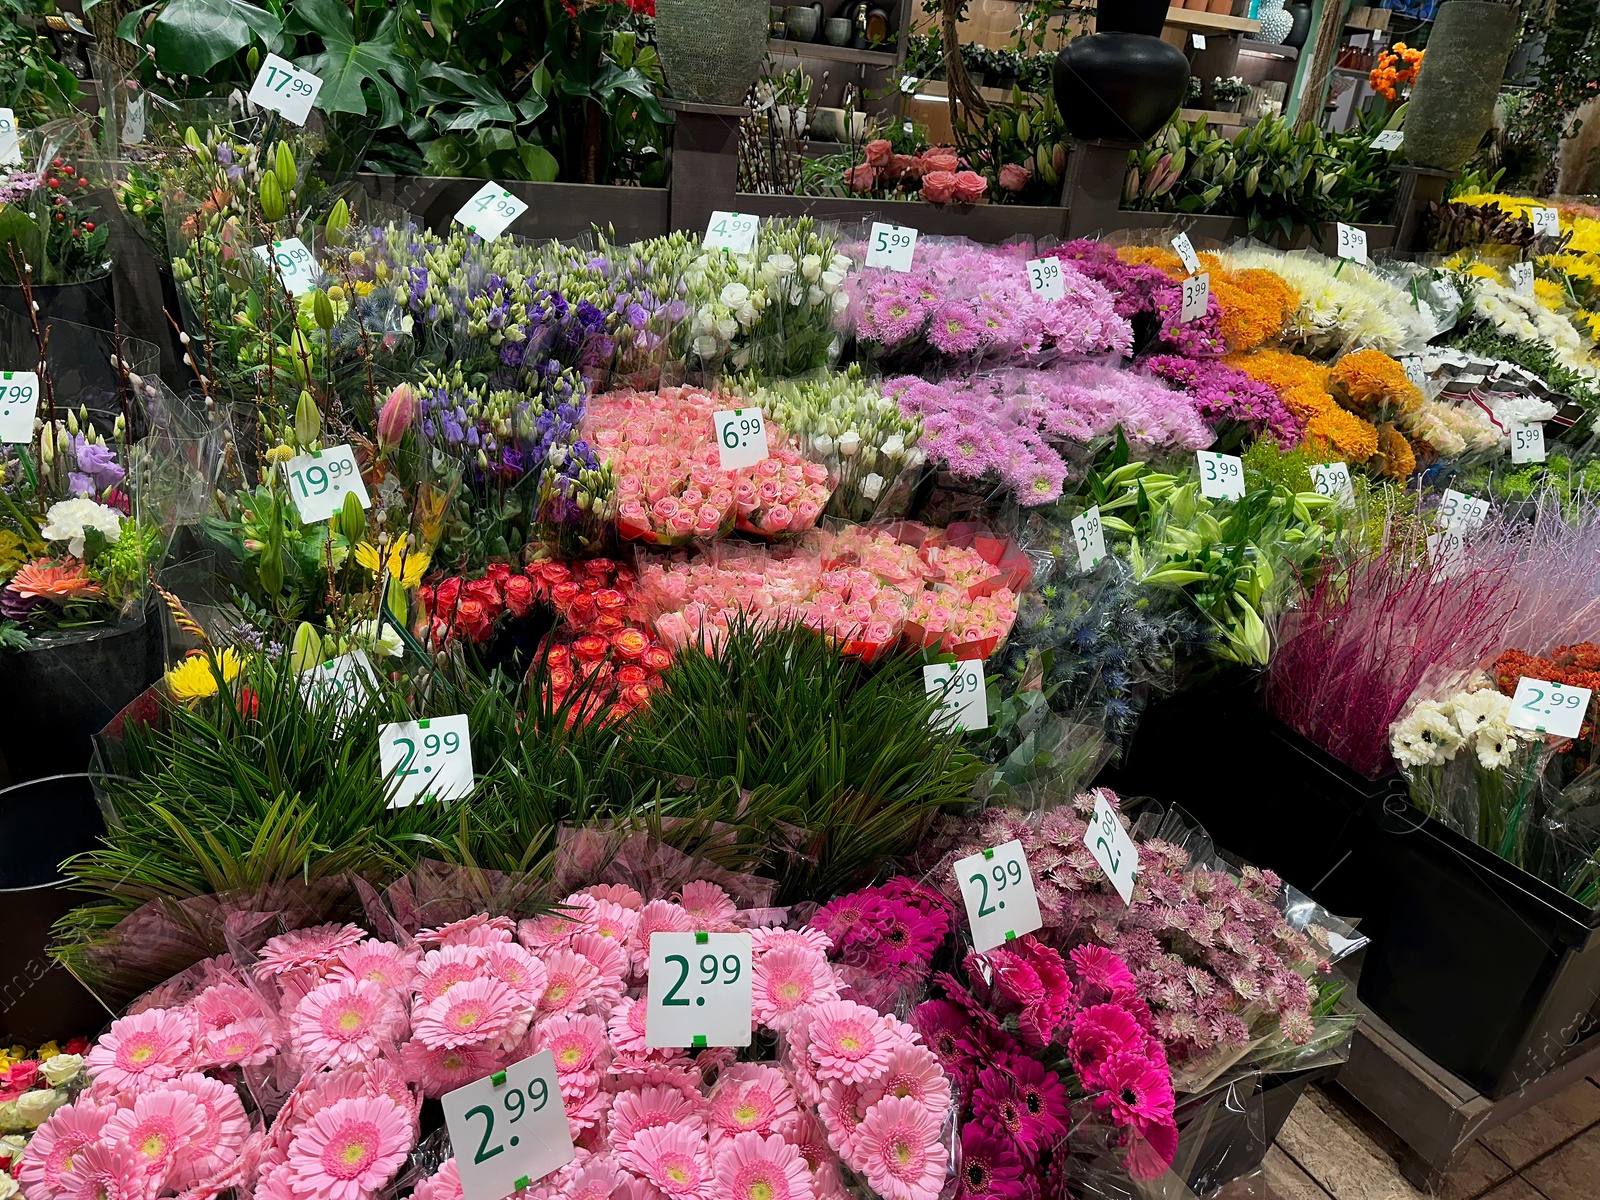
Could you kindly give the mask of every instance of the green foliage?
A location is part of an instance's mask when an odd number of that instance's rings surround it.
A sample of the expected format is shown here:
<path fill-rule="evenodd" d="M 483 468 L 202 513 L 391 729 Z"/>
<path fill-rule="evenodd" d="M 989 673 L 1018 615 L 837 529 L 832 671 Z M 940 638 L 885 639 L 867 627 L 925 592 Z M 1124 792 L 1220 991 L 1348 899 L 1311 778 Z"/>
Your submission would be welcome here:
<path fill-rule="evenodd" d="M 398 8 L 382 7 L 363 12 L 359 3 L 352 10 L 339 0 L 295 0 L 285 31 L 320 39 L 321 52 L 301 56 L 297 63 L 323 80 L 317 103 L 326 112 L 360 114 L 369 112 L 375 102 L 381 113 L 381 128 L 399 125 L 403 110 L 402 98 L 410 98 L 416 89 L 412 66 L 402 57 L 398 43 L 400 16 Z"/>
<path fill-rule="evenodd" d="M 11 108 L 24 129 L 34 127 L 53 117 L 67 116 L 80 96 L 80 87 L 70 68 L 60 61 L 49 39 L 23 23 L 26 17 L 53 13 L 56 7 L 48 0 L 0 0 L 0 107 Z"/>

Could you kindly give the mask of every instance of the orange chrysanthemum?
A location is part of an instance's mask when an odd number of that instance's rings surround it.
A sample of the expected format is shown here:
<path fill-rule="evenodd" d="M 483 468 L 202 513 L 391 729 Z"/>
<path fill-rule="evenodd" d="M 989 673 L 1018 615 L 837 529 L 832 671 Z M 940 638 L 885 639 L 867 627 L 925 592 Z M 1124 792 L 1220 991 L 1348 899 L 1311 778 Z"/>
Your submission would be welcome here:
<path fill-rule="evenodd" d="M 1273 271 L 1257 268 L 1233 271 L 1213 252 L 1198 254 L 1201 269 L 1208 274 L 1210 293 L 1217 300 L 1221 314 L 1220 331 L 1229 350 L 1242 353 L 1255 349 L 1281 333 L 1289 318 L 1300 305 L 1298 291 Z M 1187 273 L 1177 255 L 1161 247 L 1131 246 L 1118 249 L 1119 258 L 1128 263 L 1154 266 L 1176 281 L 1185 278 Z"/>
<path fill-rule="evenodd" d="M 60 602 L 70 600 L 99 598 L 102 594 L 102 588 L 87 576 L 84 564 L 70 557 L 60 560 L 40 559 L 24 564 L 10 581 L 10 588 L 23 598 L 40 597 Z"/>
<path fill-rule="evenodd" d="M 1347 462 L 1364 463 L 1377 451 L 1377 432 L 1373 425 L 1338 405 L 1330 390 L 1330 371 L 1302 356 L 1275 349 L 1263 349 L 1244 355 L 1231 355 L 1223 361 L 1273 388 L 1283 402 L 1306 426 L 1306 445 L 1316 453 L 1333 455 Z"/>
<path fill-rule="evenodd" d="M 1368 464 L 1369 469 L 1381 476 L 1397 480 L 1405 480 L 1416 468 L 1415 453 L 1405 436 L 1391 423 L 1385 423 L 1377 428 L 1377 449 Z"/>
<path fill-rule="evenodd" d="M 1333 366 L 1331 375 L 1337 397 L 1350 408 L 1371 417 L 1383 417 L 1411 411 L 1421 405 L 1424 398 L 1421 392 L 1407 377 L 1399 361 L 1380 351 L 1367 349 L 1348 353 Z"/>

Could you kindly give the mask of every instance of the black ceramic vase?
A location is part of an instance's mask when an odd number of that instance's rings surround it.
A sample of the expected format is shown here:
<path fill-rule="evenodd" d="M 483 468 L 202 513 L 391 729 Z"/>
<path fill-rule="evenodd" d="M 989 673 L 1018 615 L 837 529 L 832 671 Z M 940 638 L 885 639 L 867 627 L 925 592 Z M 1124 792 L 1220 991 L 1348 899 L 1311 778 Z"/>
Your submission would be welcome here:
<path fill-rule="evenodd" d="M 1059 54 L 1051 70 L 1055 99 L 1074 138 L 1144 142 L 1160 130 L 1177 110 L 1187 90 L 1189 70 L 1185 54 L 1159 37 L 1167 10 L 1166 0 L 1099 0 L 1095 34 L 1074 39 Z"/>
<path fill-rule="evenodd" d="M 1313 6 L 1308 3 L 1292 3 L 1287 7 L 1293 21 L 1289 34 L 1285 37 L 1283 45 L 1297 50 L 1303 48 L 1309 35 L 1313 14 Z"/>

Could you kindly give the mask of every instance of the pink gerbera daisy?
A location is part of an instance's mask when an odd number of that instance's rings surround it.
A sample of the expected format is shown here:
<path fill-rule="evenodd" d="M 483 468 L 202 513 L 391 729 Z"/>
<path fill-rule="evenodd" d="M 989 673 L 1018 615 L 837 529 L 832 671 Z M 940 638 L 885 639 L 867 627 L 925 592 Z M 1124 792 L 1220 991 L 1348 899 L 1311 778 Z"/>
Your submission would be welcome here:
<path fill-rule="evenodd" d="M 704 1127 L 701 1115 L 702 1102 L 685 1094 L 681 1089 L 664 1085 L 654 1085 L 620 1093 L 614 1098 L 610 1112 L 610 1127 L 613 1144 L 624 1145 L 642 1130 L 674 1124 L 688 1125 L 703 1131 Z"/>
<path fill-rule="evenodd" d="M 418 1008 L 438 998 L 451 988 L 459 984 L 482 976 L 489 951 L 485 947 L 470 945 L 452 945 L 429 951 L 423 958 L 419 966 L 413 1009 Z"/>
<path fill-rule="evenodd" d="M 1121 957 L 1104 947 L 1085 944 L 1072 949 L 1069 956 L 1084 985 L 1101 989 L 1111 997 L 1120 999 L 1135 992 L 1135 982 L 1131 972 Z"/>
<path fill-rule="evenodd" d="M 839 897 L 822 906 L 811 919 L 810 927 L 821 931 L 836 945 L 841 947 L 868 924 L 881 905 L 881 901 L 875 895 L 863 891 Z"/>
<path fill-rule="evenodd" d="M 811 1200 L 813 1193 L 810 1173 L 800 1152 L 780 1135 L 765 1136 L 755 1132 L 744 1132 L 724 1142 L 715 1159 L 716 1195 L 722 1200 Z"/>
<path fill-rule="evenodd" d="M 724 889 L 717 885 L 706 881 L 695 881 L 684 885 L 678 899 L 679 905 L 692 916 L 700 928 L 711 929 L 730 922 L 738 908 Z"/>
<path fill-rule="evenodd" d="M 631 959 L 625 943 L 617 939 L 603 936 L 595 932 L 584 932 L 574 936 L 571 945 L 572 950 L 591 962 L 599 973 L 598 996 L 613 1001 L 621 996 L 631 969 Z"/>
<path fill-rule="evenodd" d="M 201 1132 L 179 1153 L 169 1180 L 171 1185 L 181 1189 L 211 1178 L 234 1162 L 250 1133 L 250 1123 L 236 1088 L 203 1074 L 192 1072 L 175 1078 L 166 1088 L 191 1095 L 201 1107 L 204 1123 Z"/>
<path fill-rule="evenodd" d="M 409 1115 L 400 1105 L 386 1096 L 347 1098 L 323 1108 L 299 1127 L 288 1149 L 288 1162 L 292 1172 L 291 1185 L 297 1194 L 314 1196 L 319 1200 L 362 1200 L 386 1184 L 403 1164 L 414 1140 Z"/>
<path fill-rule="evenodd" d="M 639 919 L 639 912 L 612 901 L 587 897 L 591 902 L 588 932 L 599 937 L 625 943 L 631 935 Z"/>
<path fill-rule="evenodd" d="M 28 1195 L 36 1200 L 53 1200 L 63 1187 L 63 1173 L 70 1168 L 76 1155 L 83 1149 L 98 1142 L 106 1124 L 118 1110 L 115 1105 L 97 1105 L 85 1099 L 75 1104 L 59 1109 L 42 1123 L 27 1145 L 18 1176 Z"/>
<path fill-rule="evenodd" d="M 896 1042 L 886 1018 L 871 1008 L 850 1001 L 835 1000 L 821 1003 L 812 1009 L 808 1035 L 808 1053 L 815 1066 L 818 1078 L 826 1081 L 863 1082 L 882 1071 Z"/>
<path fill-rule="evenodd" d="M 572 1076 L 596 1078 L 604 1065 L 603 1057 L 608 1047 L 605 1024 L 598 1016 L 563 1013 L 542 1022 L 534 1029 L 533 1042 L 534 1050 L 549 1049 L 553 1055 L 558 1076 Z"/>
<path fill-rule="evenodd" d="M 829 1142 L 838 1154 L 853 1161 L 855 1157 L 856 1138 L 865 1111 L 861 1104 L 861 1085 L 836 1082 L 827 1084 L 818 1107 L 818 1112 L 827 1131 Z"/>
<path fill-rule="evenodd" d="M 647 1050 L 646 1041 L 646 1019 L 647 1009 L 645 1005 L 625 996 L 612 1009 L 608 1019 L 608 1035 L 613 1049 L 619 1053 L 643 1053 Z"/>
<path fill-rule="evenodd" d="M 62 1172 L 60 1194 L 66 1200 L 148 1200 L 155 1195 L 160 1181 L 149 1173 L 145 1157 L 129 1144 L 100 1142 L 83 1148 L 72 1157 L 71 1164 Z"/>
<path fill-rule="evenodd" d="M 1095 1099 L 1096 1107 L 1109 1107 L 1113 1118 L 1118 1124 L 1127 1125 L 1135 1124 L 1146 1125 L 1172 1121 L 1174 1111 L 1174 1096 L 1169 1069 L 1163 1064 L 1139 1054 L 1114 1054 L 1102 1067 L 1100 1080 L 1105 1090 Z"/>
<path fill-rule="evenodd" d="M 97 1083 L 119 1091 L 133 1091 L 170 1079 L 188 1067 L 191 1049 L 191 1021 L 182 1009 L 149 1009 L 114 1021 L 86 1057 L 86 1068 Z"/>
<path fill-rule="evenodd" d="M 352 924 L 331 923 L 290 932 L 268 940 L 261 950 L 256 968 L 256 978 L 269 979 L 294 970 L 318 967 L 335 959 L 341 951 L 362 941 L 368 935 L 360 928 Z"/>
<path fill-rule="evenodd" d="M 711 1169 L 703 1133 L 692 1125 L 674 1123 L 642 1130 L 634 1135 L 620 1152 L 619 1161 L 624 1168 L 648 1182 L 667 1197 L 678 1198 L 705 1197 L 711 1177 Z"/>
<path fill-rule="evenodd" d="M 1134 1179 L 1147 1181 L 1159 1178 L 1172 1166 L 1178 1145 L 1178 1132 L 1174 1123 L 1168 1122 L 1137 1123 L 1127 1131 L 1128 1150 L 1124 1158 L 1124 1166 Z"/>
<path fill-rule="evenodd" d="M 446 1048 L 497 1042 L 506 1036 L 525 1014 L 525 1009 L 515 991 L 507 984 L 496 978 L 484 977 L 457 984 L 418 1011 L 414 1024 L 415 1037 L 431 1048 Z"/>
<path fill-rule="evenodd" d="M 431 1048 L 416 1039 L 406 1043 L 401 1052 L 401 1063 L 407 1078 L 421 1087 L 426 1097 L 435 1098 L 500 1069 L 504 1065 L 502 1053 L 480 1046 L 465 1046 L 445 1048 Z"/>
<path fill-rule="evenodd" d="M 887 1200 L 935 1200 L 943 1186 L 948 1157 L 941 1142 L 939 1122 L 926 1107 L 908 1098 L 886 1097 L 869 1110 L 856 1136 L 857 1161 L 870 1184 Z"/>
<path fill-rule="evenodd" d="M 416 974 L 419 955 L 416 951 L 407 951 L 392 943 L 375 938 L 365 940 L 342 951 L 329 973 L 329 979 L 354 981 L 364 979 L 372 980 L 389 991 L 409 991 Z"/>
<path fill-rule="evenodd" d="M 267 1061 L 278 1051 L 273 1022 L 264 1018 L 249 1018 L 205 1033 L 194 1066 L 216 1066 L 258 1065 Z"/>
<path fill-rule="evenodd" d="M 223 982 L 207 988 L 195 998 L 192 1007 L 202 1030 L 216 1030 L 246 1020 L 267 1017 L 268 1010 L 256 992 L 235 983 Z"/>
<path fill-rule="evenodd" d="M 1115 1055 L 1127 1052 L 1140 1052 L 1147 1043 L 1147 1035 L 1134 1016 L 1120 1005 L 1102 1004 L 1083 1009 L 1076 1015 L 1068 1041 L 1069 1053 L 1076 1073 L 1091 1088 L 1100 1086 L 1102 1065 Z"/>
<path fill-rule="evenodd" d="M 570 909 L 559 909 L 554 912 L 535 918 L 521 921 L 518 927 L 518 941 L 528 949 L 537 951 L 569 945 L 573 935 L 589 927 L 585 921 L 586 911 L 574 907 Z"/>
<path fill-rule="evenodd" d="M 365 980 L 354 982 L 330 982 L 314 988 L 296 1008 L 290 1020 L 291 1045 L 308 1066 L 324 1068 L 351 1064 L 377 1056 L 387 1045 L 405 1036 L 405 1016 L 376 982 Z"/>
<path fill-rule="evenodd" d="M 413 1194 L 413 1200 L 463 1200 L 464 1195 L 460 1179 L 456 1159 L 452 1157 L 444 1162 L 436 1173 L 418 1183 Z"/>
<path fill-rule="evenodd" d="M 542 963 L 530 952 L 513 941 L 485 946 L 484 971 L 510 986 L 524 1006 L 530 1010 L 536 1006 L 547 984 L 547 973 Z"/>
<path fill-rule="evenodd" d="M 648 969 L 650 937 L 656 932 L 694 932 L 696 927 L 694 919 L 687 911 L 678 905 L 665 901 L 656 900 L 647 903 L 641 911 L 630 946 L 633 970 L 637 973 L 645 973 Z"/>
<path fill-rule="evenodd" d="M 870 1106 L 886 1095 L 915 1099 L 937 1113 L 949 1107 L 951 1096 L 950 1082 L 936 1055 L 924 1046 L 907 1043 L 894 1048 L 883 1071 L 867 1082 L 863 1089 L 863 1106 Z"/>
<path fill-rule="evenodd" d="M 175 1156 L 189 1148 L 205 1128 L 205 1110 L 193 1094 L 163 1086 L 143 1093 L 136 1097 L 132 1107 L 119 1112 L 108 1122 L 102 1135 L 103 1140 L 131 1146 L 140 1156 L 158 1188 L 165 1181 Z"/>
<path fill-rule="evenodd" d="M 763 1135 L 785 1131 L 794 1124 L 795 1104 L 792 1090 L 782 1072 L 774 1067 L 753 1063 L 731 1066 L 724 1074 L 711 1098 L 710 1113 L 714 1142 L 724 1136 L 753 1132 Z"/>
<path fill-rule="evenodd" d="M 472 945 L 485 945 L 513 940 L 517 926 L 516 921 L 509 917 L 477 913 L 464 919 L 418 933 L 416 941 L 425 946 Z"/>
<path fill-rule="evenodd" d="M 759 956 L 781 948 L 798 947 L 812 950 L 825 956 L 833 949 L 832 939 L 820 929 L 808 927 L 797 930 L 790 930 L 773 927 L 762 927 L 751 930 L 753 955 Z"/>
<path fill-rule="evenodd" d="M 630 910 L 637 911 L 643 907 L 643 897 L 637 890 L 626 885 L 618 884 L 600 884 L 583 889 L 583 893 L 597 899 L 610 901 Z"/>
<path fill-rule="evenodd" d="M 538 1004 L 537 1015 L 541 1019 L 563 1013 L 580 1011 L 595 994 L 599 986 L 600 974 L 596 967 L 585 958 L 570 949 L 559 949 L 544 955 L 543 960 L 547 975 L 546 986 Z"/>
<path fill-rule="evenodd" d="M 564 1184 L 560 1194 L 563 1200 L 610 1200 L 622 1179 L 621 1173 L 609 1155 L 593 1155 L 584 1161 Z"/>
<path fill-rule="evenodd" d="M 823 955 L 810 947 L 788 946 L 763 953 L 752 965 L 752 992 L 753 1014 L 758 1022 L 774 1029 L 785 1030 L 793 1024 L 802 1010 L 821 1002 L 839 1000 L 839 987 L 833 972 Z"/>

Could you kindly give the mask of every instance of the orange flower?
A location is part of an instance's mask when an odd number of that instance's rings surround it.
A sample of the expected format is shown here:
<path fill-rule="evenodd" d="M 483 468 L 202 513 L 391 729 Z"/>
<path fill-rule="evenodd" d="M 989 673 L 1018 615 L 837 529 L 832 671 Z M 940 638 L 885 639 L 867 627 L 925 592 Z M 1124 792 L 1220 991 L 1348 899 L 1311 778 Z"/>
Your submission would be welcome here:
<path fill-rule="evenodd" d="M 1415 453 L 1407 440 L 1392 423 L 1385 423 L 1377 428 L 1377 450 L 1368 463 L 1368 468 L 1382 476 L 1397 480 L 1405 480 L 1416 468 Z"/>
<path fill-rule="evenodd" d="M 1330 389 L 1330 371 L 1306 358 L 1280 350 L 1262 349 L 1250 354 L 1230 356 L 1223 361 L 1273 388 L 1285 405 L 1306 424 L 1306 445 L 1315 452 L 1357 463 L 1365 463 L 1377 450 L 1377 432 L 1373 425 L 1336 404 Z"/>
<path fill-rule="evenodd" d="M 101 587 L 86 575 L 84 564 L 70 557 L 61 560 L 39 559 L 23 565 L 12 579 L 9 586 L 22 598 L 40 597 L 61 602 L 70 600 L 99 598 L 102 594 Z"/>
<path fill-rule="evenodd" d="M 1376 350 L 1366 349 L 1346 354 L 1332 369 L 1331 377 L 1340 401 L 1353 410 L 1372 416 L 1386 416 L 1395 411 L 1408 412 L 1420 406 L 1424 398 L 1421 392 L 1407 377 L 1400 363 L 1388 355 Z"/>

